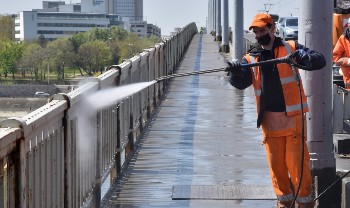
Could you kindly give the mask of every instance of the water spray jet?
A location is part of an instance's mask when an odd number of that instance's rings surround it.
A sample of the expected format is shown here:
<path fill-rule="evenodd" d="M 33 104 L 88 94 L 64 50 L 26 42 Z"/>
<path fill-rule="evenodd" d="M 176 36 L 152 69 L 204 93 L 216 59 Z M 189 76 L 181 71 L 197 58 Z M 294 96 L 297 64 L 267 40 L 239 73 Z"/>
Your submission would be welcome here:
<path fill-rule="evenodd" d="M 110 105 L 128 97 L 154 84 L 159 83 L 165 80 L 173 78 L 180 77 L 196 75 L 211 73 L 216 72 L 225 71 L 225 68 L 217 68 L 215 69 L 203 70 L 185 73 L 181 73 L 164 76 L 158 78 L 152 81 L 147 82 L 135 83 L 117 87 L 118 88 L 111 88 L 103 90 L 98 91 L 90 95 L 86 98 L 86 102 L 90 104 L 90 106 L 96 111 L 104 108 L 110 106 Z M 306 69 L 311 66 L 303 66 L 296 63 L 294 59 L 294 54 L 291 54 L 284 57 L 263 61 L 253 63 L 241 64 L 241 68 L 251 68 L 249 67 L 268 65 L 282 63 L 286 63 L 291 65 L 302 69 Z"/>

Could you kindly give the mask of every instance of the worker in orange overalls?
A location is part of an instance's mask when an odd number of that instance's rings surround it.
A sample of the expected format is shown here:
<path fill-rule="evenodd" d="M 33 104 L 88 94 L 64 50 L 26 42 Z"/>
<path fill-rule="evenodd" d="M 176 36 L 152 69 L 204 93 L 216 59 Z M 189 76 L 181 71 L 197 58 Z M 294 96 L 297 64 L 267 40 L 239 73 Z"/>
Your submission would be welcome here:
<path fill-rule="evenodd" d="M 343 34 L 340 36 L 333 50 L 333 61 L 337 66 L 341 66 L 341 72 L 343 76 L 344 84 L 345 88 L 349 90 L 350 90 L 350 17 L 348 20 L 348 24 L 347 24 Z"/>
<path fill-rule="evenodd" d="M 312 179 L 309 164 L 309 155 L 306 140 L 306 131 L 304 131 L 304 141 L 302 139 L 302 118 L 308 110 L 307 100 L 304 93 L 303 86 L 300 79 L 301 95 L 300 95 L 296 73 L 299 75 L 299 70 L 285 63 L 265 65 L 260 67 L 242 68 L 239 62 L 230 63 L 226 70 L 230 72 L 230 84 L 239 89 L 244 89 L 252 85 L 256 96 L 258 117 L 257 120 L 257 127 L 262 129 L 264 138 L 263 143 L 265 146 L 274 190 L 277 196 L 277 203 L 278 207 L 291 207 L 295 194 L 291 188 L 291 182 L 296 192 L 299 184 L 301 169 L 303 164 L 303 175 L 300 189 L 296 199 L 299 208 L 309 208 L 314 207 L 312 196 Z M 293 41 L 286 42 L 274 35 L 275 26 L 270 15 L 266 14 L 257 14 L 254 18 L 248 30 L 253 30 L 257 41 L 254 45 L 242 59 L 242 63 L 246 64 L 283 57 L 293 53 L 296 62 L 302 65 L 312 65 L 308 70 L 318 70 L 324 67 L 326 63 L 324 56 L 318 52 L 310 49 Z M 302 141 L 304 142 L 304 150 L 302 151 Z M 302 152 L 304 153 L 304 159 L 302 162 Z"/>

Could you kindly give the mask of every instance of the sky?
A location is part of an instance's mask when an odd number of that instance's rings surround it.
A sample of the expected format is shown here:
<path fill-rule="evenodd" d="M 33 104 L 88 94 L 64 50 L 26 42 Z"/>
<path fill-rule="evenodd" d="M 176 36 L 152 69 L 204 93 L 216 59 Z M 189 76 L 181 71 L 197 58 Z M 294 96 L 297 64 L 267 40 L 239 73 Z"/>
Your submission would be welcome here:
<path fill-rule="evenodd" d="M 206 19 L 208 15 L 208 0 L 144 0 L 144 19 L 148 22 L 156 25 L 162 29 L 162 35 L 168 35 L 175 30 L 173 28 L 183 27 L 192 22 L 196 23 L 198 28 L 206 25 Z M 243 0 L 244 12 L 244 29 L 248 29 L 250 22 L 255 14 L 262 11 L 268 11 L 272 14 L 277 14 L 281 16 L 298 16 L 298 0 Z M 14 14 L 21 11 L 30 11 L 34 9 L 42 8 L 42 0 L 0 0 L 0 14 Z M 231 27 L 233 17 L 232 16 L 233 0 L 229 0 L 229 14 L 230 12 L 229 23 Z M 65 0 L 66 4 L 73 3 L 80 3 L 80 0 Z"/>

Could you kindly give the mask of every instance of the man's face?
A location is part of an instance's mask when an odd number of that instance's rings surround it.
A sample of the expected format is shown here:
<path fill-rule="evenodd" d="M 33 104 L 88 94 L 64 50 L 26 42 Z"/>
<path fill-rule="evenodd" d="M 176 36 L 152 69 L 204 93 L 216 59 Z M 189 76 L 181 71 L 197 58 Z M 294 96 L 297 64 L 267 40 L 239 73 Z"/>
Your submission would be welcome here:
<path fill-rule="evenodd" d="M 272 29 L 266 26 L 264 27 L 254 27 L 253 29 L 253 33 L 254 33 L 256 38 L 259 38 L 269 33 L 270 33 L 271 30 Z"/>
<path fill-rule="evenodd" d="M 272 32 L 274 28 L 272 26 L 271 28 L 266 26 L 267 27 L 257 27 L 253 28 L 253 31 L 255 35 L 257 42 L 263 46 L 268 46 L 271 42 L 274 34 Z"/>

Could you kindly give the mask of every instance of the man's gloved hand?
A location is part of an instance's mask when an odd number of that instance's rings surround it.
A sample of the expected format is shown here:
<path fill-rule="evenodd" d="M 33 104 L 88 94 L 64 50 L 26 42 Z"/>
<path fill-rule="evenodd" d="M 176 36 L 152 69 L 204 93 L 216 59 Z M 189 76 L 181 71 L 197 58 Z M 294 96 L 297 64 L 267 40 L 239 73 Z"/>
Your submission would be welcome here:
<path fill-rule="evenodd" d="M 233 73 L 231 74 L 236 75 L 240 73 L 241 65 L 238 61 L 237 61 L 230 63 L 231 62 L 227 62 L 228 66 L 225 69 L 226 72 L 228 72 L 227 76 L 228 75 L 230 74 L 228 73 Z"/>
<path fill-rule="evenodd" d="M 350 66 L 350 58 L 348 57 L 343 57 L 339 59 L 336 63 L 337 66 Z"/>
<path fill-rule="evenodd" d="M 302 65 L 303 66 L 311 66 L 311 58 L 304 50 L 300 49 L 299 49 L 294 52 L 293 56 L 298 64 Z"/>

